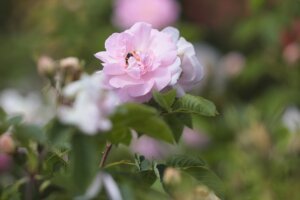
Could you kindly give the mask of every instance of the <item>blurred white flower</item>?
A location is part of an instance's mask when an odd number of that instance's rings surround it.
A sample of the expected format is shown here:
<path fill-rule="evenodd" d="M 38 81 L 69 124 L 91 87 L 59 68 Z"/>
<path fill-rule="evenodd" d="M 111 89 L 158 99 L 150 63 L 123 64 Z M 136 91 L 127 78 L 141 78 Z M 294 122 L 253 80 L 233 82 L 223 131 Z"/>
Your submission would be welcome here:
<path fill-rule="evenodd" d="M 172 36 L 173 41 L 177 44 L 177 53 L 180 58 L 181 62 L 182 73 L 181 74 L 176 87 L 178 91 L 179 95 L 182 95 L 187 91 L 191 90 L 195 84 L 199 83 L 202 78 L 203 78 L 204 74 L 203 66 L 202 65 L 199 61 L 196 55 L 196 53 L 193 44 L 189 42 L 184 38 L 180 36 L 178 29 L 172 27 L 168 27 L 164 29 L 161 31 Z"/>
<path fill-rule="evenodd" d="M 292 133 L 297 133 L 295 132 L 300 131 L 300 110 L 296 107 L 288 107 L 284 113 L 282 119 L 282 120 L 284 124 L 289 130 Z"/>
<path fill-rule="evenodd" d="M 37 93 L 33 92 L 29 93 L 25 96 L 21 95 L 17 90 L 9 89 L 7 89 L 0 94 L 0 105 L 8 115 L 14 116 L 18 115 L 22 115 L 24 119 L 25 122 L 29 123 L 33 123 L 39 125 L 43 125 L 49 121 L 54 115 L 54 112 L 51 106 L 52 105 L 46 105 L 42 102 L 41 98 Z"/>
<path fill-rule="evenodd" d="M 58 115 L 60 119 L 63 123 L 75 125 L 79 128 L 84 132 L 88 134 L 94 134 L 98 131 L 108 131 L 111 127 L 111 123 L 108 118 L 110 114 L 114 111 L 115 107 L 119 104 L 119 100 L 113 92 L 104 89 L 102 83 L 102 77 L 101 73 L 96 73 L 91 76 L 86 75 L 86 74 L 81 77 L 81 79 L 68 85 L 64 88 L 63 95 L 70 98 L 75 98 L 73 104 L 69 106 L 64 105 L 60 107 L 58 111 Z"/>
<path fill-rule="evenodd" d="M 102 189 L 103 185 L 104 187 L 108 196 L 110 200 L 122 200 L 122 198 L 121 193 L 117 184 L 110 174 L 108 174 L 103 172 L 99 172 L 96 177 L 92 183 L 89 187 L 84 195 L 79 197 L 76 197 L 75 200 L 88 200 L 96 198 L 99 193 Z"/>
<path fill-rule="evenodd" d="M 197 94 L 206 86 L 207 86 L 209 79 L 210 79 L 215 76 L 215 74 L 217 70 L 217 66 L 221 55 L 220 54 L 215 48 L 207 44 L 199 43 L 194 45 L 196 53 L 196 55 L 200 62 L 203 66 L 203 70 L 205 75 L 200 83 L 196 84 L 191 92 L 193 92 Z"/>

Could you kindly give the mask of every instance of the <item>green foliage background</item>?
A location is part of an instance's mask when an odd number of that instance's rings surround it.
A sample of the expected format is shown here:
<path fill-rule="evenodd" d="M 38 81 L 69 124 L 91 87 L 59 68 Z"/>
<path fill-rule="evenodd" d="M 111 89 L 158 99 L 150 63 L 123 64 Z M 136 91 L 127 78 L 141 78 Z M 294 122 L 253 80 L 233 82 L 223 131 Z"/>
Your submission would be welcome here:
<path fill-rule="evenodd" d="M 243 0 L 247 8 L 247 15 L 239 16 L 229 23 L 213 27 L 198 23 L 188 16 L 187 1 L 182 0 L 183 10 L 180 19 L 176 25 L 187 39 L 196 42 L 208 42 L 224 53 L 233 50 L 242 52 L 246 57 L 246 66 L 240 75 L 229 80 L 224 92 L 218 92 L 212 84 L 207 84 L 200 94 L 216 103 L 219 114 L 216 118 L 193 118 L 193 123 L 198 129 L 203 130 L 211 137 L 211 145 L 201 150 L 192 150 L 192 153 L 202 156 L 225 184 L 225 195 L 227 199 L 236 200 L 270 200 L 299 199 L 300 177 L 299 164 L 300 142 L 291 150 L 291 140 L 300 141 L 299 133 L 294 137 L 282 124 L 281 117 L 286 107 L 293 105 L 300 106 L 300 65 L 299 61 L 291 66 L 282 59 L 283 48 L 281 41 L 281 34 L 291 26 L 294 20 L 299 19 L 300 11 L 300 2 L 296 0 L 277 0 L 272 1 L 260 0 Z M 0 5 L 0 88 L 17 87 L 27 90 L 41 88 L 41 82 L 36 72 L 36 61 L 39 56 L 46 54 L 57 59 L 69 56 L 76 56 L 85 60 L 87 71 L 91 72 L 101 67 L 92 55 L 103 48 L 104 41 L 110 34 L 118 29 L 111 24 L 112 2 L 108 0 L 45 0 L 41 1 L 29 0 L 24 1 L 12 0 L 1 0 Z M 161 102 L 162 108 L 169 109 L 169 102 L 156 95 L 156 101 Z M 187 155 L 191 153 L 189 149 L 185 149 Z M 215 9 L 219 8 L 216 2 Z"/>

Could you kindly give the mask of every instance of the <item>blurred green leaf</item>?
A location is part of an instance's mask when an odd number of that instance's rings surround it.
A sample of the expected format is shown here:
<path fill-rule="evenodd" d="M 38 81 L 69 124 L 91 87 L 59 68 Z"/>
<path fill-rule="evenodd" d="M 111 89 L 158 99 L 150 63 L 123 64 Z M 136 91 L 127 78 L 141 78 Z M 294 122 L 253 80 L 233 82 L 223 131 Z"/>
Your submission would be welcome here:
<path fill-rule="evenodd" d="M 127 127 L 116 127 L 118 128 L 114 128 L 106 134 L 106 135 L 108 139 L 111 143 L 116 144 L 122 143 L 126 145 L 129 145 L 131 141 L 132 136 L 131 133 L 130 129 Z"/>
<path fill-rule="evenodd" d="M 140 171 L 144 171 L 151 170 L 152 168 L 152 163 L 148 160 L 144 157 L 146 156 L 140 155 L 135 154 L 135 162 L 139 170 Z"/>
<path fill-rule="evenodd" d="M 0 122 L 5 120 L 6 116 L 6 114 L 2 107 L 0 107 Z"/>
<path fill-rule="evenodd" d="M 51 152 L 51 153 L 49 152 L 46 157 L 45 159 L 44 166 L 44 173 L 47 175 L 51 175 L 63 168 L 66 168 L 68 165 L 67 161 L 63 159 L 63 156 L 67 156 L 62 153 L 60 155 L 57 153 Z"/>
<path fill-rule="evenodd" d="M 224 186 L 222 182 L 219 177 L 215 174 L 210 169 L 203 167 L 198 167 L 195 166 L 191 167 L 186 167 L 182 169 L 185 173 L 186 172 L 195 178 L 201 183 L 205 185 L 211 189 L 216 193 L 216 195 L 222 199 L 224 198 Z"/>
<path fill-rule="evenodd" d="M 65 148 L 70 148 L 70 139 L 74 130 L 68 126 L 66 126 L 63 124 L 57 119 L 53 119 L 46 125 L 45 129 L 47 137 L 47 141 L 52 145 L 50 146 Z"/>
<path fill-rule="evenodd" d="M 7 121 L 8 124 L 11 125 L 15 126 L 20 124 L 22 122 L 23 118 L 23 116 L 19 115 L 18 116 L 14 116 L 9 118 Z"/>
<path fill-rule="evenodd" d="M 29 140 L 30 141 L 34 141 L 39 143 L 43 143 L 46 142 L 46 137 L 45 133 L 42 128 L 36 125 L 27 125 L 23 124 L 25 125 L 20 125 L 15 127 L 14 135 L 17 139 L 20 142 L 24 145 L 28 145 Z"/>
<path fill-rule="evenodd" d="M 156 175 L 162 183 L 163 179 L 163 178 L 165 170 L 167 167 L 167 165 L 163 164 L 159 164 L 155 163 L 154 167 L 154 171 Z"/>
<path fill-rule="evenodd" d="M 157 178 L 154 171 L 152 170 L 146 170 L 142 171 L 138 173 L 141 178 L 142 178 L 143 182 L 144 185 L 150 187 L 157 179 Z"/>
<path fill-rule="evenodd" d="M 74 192 L 77 194 L 82 194 L 91 183 L 97 172 L 98 167 L 99 163 L 100 154 L 97 150 L 97 144 L 93 137 L 80 134 L 75 134 L 72 139 L 71 165 L 72 173 L 72 177 L 74 188 Z"/>
<path fill-rule="evenodd" d="M 265 0 L 250 0 L 249 2 L 251 10 L 255 12 L 259 11 L 264 5 L 265 4 Z"/>
<path fill-rule="evenodd" d="M 202 97 L 201 97 L 187 94 L 182 97 L 178 99 L 175 103 L 173 107 L 174 112 L 179 112 L 188 113 L 206 116 L 214 116 L 218 114 L 216 107 L 212 102 Z"/>

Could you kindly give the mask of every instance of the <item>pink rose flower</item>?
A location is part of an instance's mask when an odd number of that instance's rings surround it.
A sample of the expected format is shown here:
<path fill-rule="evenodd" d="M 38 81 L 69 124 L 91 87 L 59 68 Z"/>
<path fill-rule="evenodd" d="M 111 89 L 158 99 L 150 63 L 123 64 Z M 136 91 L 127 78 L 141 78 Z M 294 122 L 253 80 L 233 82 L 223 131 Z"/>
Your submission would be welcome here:
<path fill-rule="evenodd" d="M 115 3 L 113 21 L 115 25 L 123 29 L 127 29 L 137 22 L 142 22 L 140 21 L 146 22 L 152 24 L 154 28 L 162 28 L 170 25 L 174 23 L 178 19 L 179 15 L 179 6 L 175 0 L 116 0 Z"/>
<path fill-rule="evenodd" d="M 160 91 L 169 86 L 172 86 L 176 84 L 182 70 L 180 66 L 181 62 L 179 57 L 177 55 L 177 47 L 173 40 L 171 35 L 152 28 L 150 24 L 144 23 L 137 23 L 129 29 L 121 33 L 114 33 L 106 40 L 105 45 L 106 51 L 96 53 L 95 56 L 103 62 L 103 67 L 104 84 L 109 88 L 115 91 L 123 102 L 131 101 L 144 102 L 148 101 L 152 96 L 152 91 L 155 90 Z"/>
<path fill-rule="evenodd" d="M 177 47 L 177 53 L 181 60 L 181 63 L 182 73 L 175 88 L 177 88 L 178 95 L 184 95 L 185 91 L 189 91 L 190 90 L 203 78 L 204 72 L 203 66 L 200 63 L 196 55 L 196 53 L 193 45 L 184 38 L 179 36 L 180 35 L 179 31 L 175 28 L 171 27 L 168 27 L 161 31 L 167 34 L 169 34 L 172 38 L 174 43 L 176 43 Z"/>

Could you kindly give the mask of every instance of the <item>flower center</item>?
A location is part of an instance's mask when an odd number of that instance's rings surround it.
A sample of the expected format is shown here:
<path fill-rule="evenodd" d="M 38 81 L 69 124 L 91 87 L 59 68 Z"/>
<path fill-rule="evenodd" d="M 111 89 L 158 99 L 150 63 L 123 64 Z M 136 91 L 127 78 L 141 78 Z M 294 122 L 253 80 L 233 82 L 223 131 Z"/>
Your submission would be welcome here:
<path fill-rule="evenodd" d="M 132 57 L 133 57 L 138 61 L 140 61 L 141 60 L 139 55 L 138 55 L 136 51 L 131 51 L 133 52 L 128 52 L 125 58 L 125 62 L 127 67 L 129 63 L 128 64 L 128 60 Z"/>

